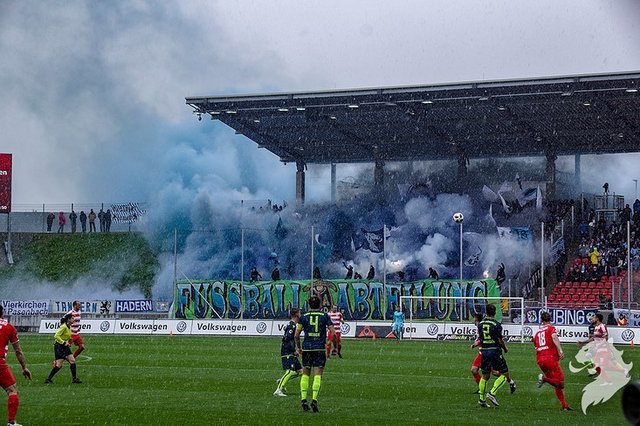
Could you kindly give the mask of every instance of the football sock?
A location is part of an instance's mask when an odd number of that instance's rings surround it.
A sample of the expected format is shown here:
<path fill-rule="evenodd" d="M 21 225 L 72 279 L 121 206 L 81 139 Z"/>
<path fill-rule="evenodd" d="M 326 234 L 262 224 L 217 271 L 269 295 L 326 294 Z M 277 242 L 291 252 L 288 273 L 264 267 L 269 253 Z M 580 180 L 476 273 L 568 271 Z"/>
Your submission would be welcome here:
<path fill-rule="evenodd" d="M 485 397 L 487 380 L 483 377 L 481 377 L 479 383 L 479 389 L 480 395 L 479 397 L 480 401 L 485 401 Z"/>
<path fill-rule="evenodd" d="M 303 374 L 300 380 L 301 400 L 305 401 L 307 400 L 307 396 L 310 377 L 307 375 Z"/>
<path fill-rule="evenodd" d="M 80 348 L 77 348 L 75 352 L 73 354 L 74 358 L 77 358 L 78 356 L 84 349 L 83 347 L 78 347 Z"/>
<path fill-rule="evenodd" d="M 481 375 L 477 372 L 473 373 L 472 372 L 475 381 L 477 385 L 478 384 L 479 384 L 481 377 Z"/>
<path fill-rule="evenodd" d="M 70 363 L 70 367 L 72 378 L 75 379 L 77 374 L 77 368 L 75 363 L 71 364 Z"/>
<path fill-rule="evenodd" d="M 13 394 L 8 396 L 7 403 L 7 411 L 9 423 L 15 421 L 15 418 L 18 410 L 19 404 L 19 398 L 17 394 Z"/>
<path fill-rule="evenodd" d="M 503 374 L 496 379 L 496 380 L 490 392 L 494 396 L 498 390 L 503 387 L 506 382 L 506 378 Z"/>
<path fill-rule="evenodd" d="M 566 408 L 568 406 L 565 399 L 563 391 L 563 389 L 559 387 L 556 387 L 555 390 L 556 395 L 562 405 L 562 408 Z"/>
<path fill-rule="evenodd" d="M 331 344 L 329 344 L 331 343 L 327 344 L 326 349 L 326 353 L 327 357 L 330 356 L 331 350 Z"/>
<path fill-rule="evenodd" d="M 312 386 L 313 394 L 312 400 L 317 400 L 320 389 L 321 388 L 322 376 L 318 375 L 315 375 L 314 378 Z"/>
<path fill-rule="evenodd" d="M 61 369 L 57 367 L 53 367 L 50 373 L 49 372 L 48 380 L 51 380 L 56 373 Z"/>
<path fill-rule="evenodd" d="M 297 372 L 293 370 L 288 370 L 284 373 L 283 377 L 280 380 L 278 387 L 280 389 L 284 388 L 289 380 L 297 376 Z"/>

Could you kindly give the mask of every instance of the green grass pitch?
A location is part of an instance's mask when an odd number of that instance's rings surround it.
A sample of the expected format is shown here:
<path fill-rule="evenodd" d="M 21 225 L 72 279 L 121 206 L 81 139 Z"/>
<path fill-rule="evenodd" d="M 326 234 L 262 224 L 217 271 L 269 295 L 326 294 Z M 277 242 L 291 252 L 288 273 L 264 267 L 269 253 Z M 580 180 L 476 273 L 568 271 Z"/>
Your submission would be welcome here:
<path fill-rule="evenodd" d="M 590 408 L 586 417 L 580 409 L 581 390 L 590 380 L 585 373 L 573 374 L 568 371 L 568 359 L 562 362 L 567 378 L 566 394 L 574 412 L 563 413 L 551 387 L 536 389 L 535 382 L 538 374 L 532 344 L 511 343 L 506 358 L 519 387 L 513 396 L 506 386 L 498 394 L 500 408 L 482 409 L 477 406 L 474 383 L 468 370 L 476 352 L 465 342 L 403 341 L 400 345 L 391 340 L 343 340 L 343 359 L 332 358 L 328 362 L 319 399 L 320 413 L 303 413 L 299 404 L 299 379 L 292 380 L 288 386 L 290 397 L 274 397 L 275 381 L 282 374 L 279 355 L 279 338 L 163 336 L 84 336 L 87 349 L 78 362 L 78 375 L 85 383 L 71 386 L 69 368 L 67 363 L 54 379 L 54 385 L 44 385 L 43 381 L 50 370 L 53 353 L 51 336 L 22 334 L 21 341 L 34 377 L 32 382 L 18 378 L 21 401 L 17 422 L 27 425 L 102 425 L 321 424 L 377 425 L 396 424 L 460 425 L 555 424 L 625 424 L 621 411 L 620 392 L 607 402 Z M 624 360 L 634 362 L 632 377 L 640 378 L 640 350 L 625 347 Z M 569 360 L 577 352 L 576 345 L 563 344 Z M 8 358 L 14 373 L 18 373 L 16 357 L 10 351 Z M 6 404 L 2 402 L 0 416 L 6 416 Z"/>

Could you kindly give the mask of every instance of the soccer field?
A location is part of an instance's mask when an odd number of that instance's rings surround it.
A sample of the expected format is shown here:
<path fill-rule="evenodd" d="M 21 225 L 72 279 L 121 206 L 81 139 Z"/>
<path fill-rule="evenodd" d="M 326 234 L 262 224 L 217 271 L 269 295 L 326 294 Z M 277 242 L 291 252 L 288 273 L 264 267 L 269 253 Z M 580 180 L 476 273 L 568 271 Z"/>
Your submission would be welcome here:
<path fill-rule="evenodd" d="M 295 424 L 465 424 L 626 424 L 621 412 L 620 392 L 607 402 L 590 408 L 585 416 L 580 409 L 581 389 L 590 381 L 585 372 L 574 374 L 569 372 L 567 359 L 562 364 L 567 376 L 566 395 L 575 412 L 562 412 L 551 386 L 536 389 L 537 368 L 531 344 L 511 343 L 506 358 L 518 387 L 515 395 L 510 395 L 507 385 L 497 394 L 501 407 L 485 409 L 478 408 L 475 384 L 468 370 L 476 352 L 469 348 L 469 342 L 403 341 L 400 345 L 391 340 L 344 340 L 343 359 L 332 358 L 327 365 L 319 398 L 320 413 L 302 412 L 299 403 L 299 379 L 292 380 L 288 386 L 290 397 L 274 397 L 275 382 L 282 374 L 279 355 L 280 340 L 276 338 L 161 336 L 85 336 L 86 348 L 78 363 L 78 374 L 83 384 L 71 386 L 68 363 L 55 377 L 53 385 L 43 385 L 53 357 L 52 336 L 22 334 L 21 341 L 34 377 L 32 382 L 17 378 L 22 401 L 17 421 L 26 425 L 62 425 Z M 640 350 L 625 347 L 624 359 L 640 367 Z M 569 359 L 578 351 L 575 345 L 564 344 Z M 8 358 L 14 373 L 18 373 L 17 362 L 10 350 Z M 6 417 L 6 404 L 2 403 L 1 415 Z M 634 368 L 632 375 L 636 380 L 640 377 Z"/>

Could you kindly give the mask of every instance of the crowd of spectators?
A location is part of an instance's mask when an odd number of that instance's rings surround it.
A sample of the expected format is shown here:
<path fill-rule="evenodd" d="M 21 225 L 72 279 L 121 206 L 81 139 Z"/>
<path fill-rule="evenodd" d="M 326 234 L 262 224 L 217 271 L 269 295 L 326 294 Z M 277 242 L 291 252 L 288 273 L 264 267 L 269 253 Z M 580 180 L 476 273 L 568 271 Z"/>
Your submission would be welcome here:
<path fill-rule="evenodd" d="M 77 233 L 77 222 L 79 218 L 81 233 L 87 233 L 87 221 L 89 225 L 89 233 L 97 232 L 95 223 L 98 218 L 100 232 L 110 232 L 113 218 L 110 208 L 105 211 L 102 209 L 96 214 L 92 208 L 88 214 L 83 211 L 81 211 L 79 215 L 72 209 L 67 218 L 63 211 L 60 211 L 57 216 L 57 222 L 58 224 L 57 233 L 64 233 L 64 230 L 67 223 L 70 223 L 71 233 Z M 46 217 L 47 232 L 52 232 L 52 229 L 56 216 L 53 212 L 49 212 Z"/>
<path fill-rule="evenodd" d="M 617 212 L 616 219 L 610 222 L 606 221 L 603 214 L 598 216 L 593 209 L 587 211 L 578 227 L 579 242 L 577 249 L 577 258 L 568 269 L 565 274 L 558 274 L 558 281 L 581 283 L 598 283 L 604 281 L 609 281 L 614 277 L 625 275 L 628 268 L 627 255 L 628 250 L 631 267 L 636 270 L 640 267 L 640 201 L 636 200 L 632 209 L 628 204 Z M 627 238 L 627 222 L 631 223 L 629 238 Z"/>

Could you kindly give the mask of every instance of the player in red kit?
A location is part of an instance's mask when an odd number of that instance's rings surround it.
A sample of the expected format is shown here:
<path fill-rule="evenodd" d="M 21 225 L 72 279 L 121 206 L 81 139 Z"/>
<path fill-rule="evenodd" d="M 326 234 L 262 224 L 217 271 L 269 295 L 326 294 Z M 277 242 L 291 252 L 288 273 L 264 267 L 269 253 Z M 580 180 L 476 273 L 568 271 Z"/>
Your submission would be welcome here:
<path fill-rule="evenodd" d="M 564 411 L 573 411 L 566 402 L 563 390 L 564 388 L 564 374 L 560 365 L 559 361 L 565 358 L 555 327 L 551 323 L 551 315 L 547 312 L 541 312 L 541 319 L 542 323 L 541 326 L 534 336 L 533 341 L 536 351 L 536 361 L 543 373 L 538 376 L 538 387 L 542 387 L 544 383 L 548 383 L 555 388 L 555 393 L 561 404 Z"/>
<path fill-rule="evenodd" d="M 72 315 L 73 319 L 73 323 L 71 327 L 71 333 L 72 337 L 71 339 L 77 348 L 73 354 L 74 358 L 78 359 L 77 358 L 80 353 L 85 349 L 82 337 L 80 334 L 81 311 L 80 302 L 77 300 L 75 300 L 72 305 L 73 309 L 66 313 Z"/>
<path fill-rule="evenodd" d="M 333 305 L 329 313 L 328 314 L 332 321 L 333 326 L 335 331 L 336 338 L 334 341 L 329 330 L 328 335 L 328 342 L 326 348 L 326 352 L 327 356 L 333 355 L 337 355 L 342 359 L 341 350 L 341 333 L 340 329 L 341 325 L 344 321 L 342 313 L 338 311 L 337 306 Z M 332 341 L 334 346 L 332 351 L 331 349 Z"/>
<path fill-rule="evenodd" d="M 10 342 L 15 352 L 16 357 L 22 368 L 22 375 L 31 381 L 32 375 L 26 365 L 26 359 L 21 349 L 15 327 L 3 318 L 3 308 L 0 304 L 0 384 L 7 393 L 8 396 L 7 403 L 8 425 L 15 425 L 15 419 L 19 405 L 19 397 L 15 378 L 6 361 L 7 349 Z"/>

